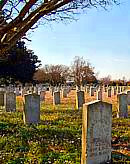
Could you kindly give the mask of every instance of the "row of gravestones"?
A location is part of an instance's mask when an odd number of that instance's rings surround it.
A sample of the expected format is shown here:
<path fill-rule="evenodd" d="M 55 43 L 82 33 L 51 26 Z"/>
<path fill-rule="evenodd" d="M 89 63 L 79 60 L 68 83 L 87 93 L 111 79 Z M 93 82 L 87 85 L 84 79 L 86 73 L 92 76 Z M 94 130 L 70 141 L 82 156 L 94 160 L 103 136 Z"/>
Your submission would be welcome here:
<path fill-rule="evenodd" d="M 9 91 L 0 91 L 0 106 L 5 106 L 6 111 L 15 111 L 16 109 L 16 94 L 12 91 L 13 92 Z M 128 91 L 127 95 L 126 93 L 122 93 L 118 94 L 118 104 L 119 106 L 118 117 L 126 117 L 123 115 L 127 115 L 125 116 L 127 117 L 129 101 L 129 93 L 130 91 Z M 83 107 L 83 105 L 85 102 L 85 100 L 84 91 L 77 91 L 76 94 L 76 108 L 79 109 L 81 107 Z M 60 104 L 60 91 L 55 91 L 57 92 L 53 92 L 53 104 L 56 105 Z M 45 101 L 45 96 L 46 92 L 45 91 L 41 91 L 40 94 L 40 101 Z M 102 90 L 101 90 L 97 92 L 97 100 L 101 100 L 102 102 Z M 67 97 L 68 93 L 69 93 L 67 89 L 65 88 L 64 88 L 62 93 L 64 98 Z M 124 113 L 124 112 L 121 111 L 127 111 L 125 112 L 127 114 L 121 114 Z"/>
<path fill-rule="evenodd" d="M 40 100 L 45 98 L 45 91 L 42 91 L 40 95 L 36 94 L 35 93 L 31 94 L 24 95 L 24 112 L 25 117 L 24 122 L 27 123 L 25 122 L 29 123 L 27 122 L 34 123 L 30 121 L 32 120 L 30 118 L 28 122 L 28 117 L 33 119 L 36 115 L 39 118 L 40 118 Z M 6 111 L 9 112 L 17 111 L 16 110 L 16 94 L 13 92 L 8 92 L 0 91 L 0 106 L 4 106 Z M 117 117 L 121 117 L 126 118 L 128 117 L 128 105 L 130 105 L 130 91 L 127 91 L 127 95 L 126 93 L 122 93 L 117 95 L 118 105 L 118 110 Z M 77 91 L 76 98 L 76 108 L 78 109 L 82 107 L 85 102 L 84 93 L 84 91 Z M 53 101 L 54 105 L 60 104 L 60 91 L 59 93 L 58 91 L 53 93 Z M 38 121 L 33 121 L 35 122 L 39 122 L 40 119 L 36 119 Z M 27 116 L 27 120 L 26 118 Z"/>
<path fill-rule="evenodd" d="M 94 96 L 94 93 L 97 92 L 97 99 L 102 99 L 102 94 L 103 92 L 107 92 L 108 97 L 111 97 L 113 92 L 114 95 L 121 93 L 121 92 L 126 90 L 126 86 L 111 87 L 97 86 L 99 87 L 88 86 L 84 86 L 86 87 L 81 87 L 81 91 L 82 90 L 90 94 L 90 96 Z M 31 93 L 35 93 L 40 94 L 41 91 L 46 91 L 47 89 L 46 87 L 42 87 L 30 86 L 32 87 L 27 86 L 22 88 L 21 86 L 20 86 L 16 88 L 15 88 L 12 86 L 8 87 L 7 86 L 6 90 L 11 91 L 15 91 L 16 95 L 17 96 Z M 63 86 L 61 87 L 49 87 L 49 89 L 52 95 L 53 95 L 53 92 L 63 91 L 63 97 L 66 97 L 66 93 L 64 92 L 70 93 L 68 92 L 72 89 L 68 86 L 68 87 Z M 79 88 L 77 86 L 76 88 L 77 92 Z"/>
<path fill-rule="evenodd" d="M 93 164 L 106 163 L 111 161 L 111 142 L 112 116 L 112 104 L 100 101 L 101 100 L 97 100 L 92 102 L 84 104 L 83 107 L 83 112 L 82 117 L 83 115 L 82 134 L 82 152 L 81 163 L 84 164 Z M 23 115 L 25 124 L 26 123 L 38 123 L 40 120 L 40 95 L 34 94 L 29 94 L 24 96 L 25 98 L 24 113 Z M 128 91 L 127 94 L 123 93 L 118 95 L 119 107 L 123 109 L 126 108 L 126 105 L 130 105 L 130 91 Z M 12 98 L 14 94 L 13 92 L 6 92 L 4 95 L 6 101 L 10 99 L 10 104 L 12 105 L 11 103 L 13 99 Z M 128 115 L 125 109 L 125 113 L 124 110 L 120 112 L 119 116 L 127 117 Z M 82 93 L 83 94 L 85 92 L 79 91 L 78 90 L 78 94 Z M 80 98 L 79 101 L 81 101 Z M 58 93 L 60 92 L 55 92 Z"/>

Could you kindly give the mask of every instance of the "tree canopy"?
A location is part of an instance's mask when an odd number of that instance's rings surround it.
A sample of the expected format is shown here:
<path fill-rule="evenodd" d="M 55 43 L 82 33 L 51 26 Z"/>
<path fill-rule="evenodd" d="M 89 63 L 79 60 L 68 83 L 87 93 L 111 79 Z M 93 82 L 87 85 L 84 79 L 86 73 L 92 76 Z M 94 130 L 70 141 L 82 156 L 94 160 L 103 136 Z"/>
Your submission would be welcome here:
<path fill-rule="evenodd" d="M 67 66 L 59 64 L 57 65 L 45 65 L 42 69 L 38 69 L 35 73 L 34 75 L 34 79 L 36 82 L 37 83 L 48 83 L 54 86 L 56 85 L 65 84 L 68 82 L 66 81 L 73 81 L 74 83 L 75 84 L 79 86 L 84 85 L 88 83 L 96 83 L 97 81 L 95 73 L 93 68 L 90 63 L 83 59 L 83 57 L 76 56 L 72 62 L 71 66 Z"/>
<path fill-rule="evenodd" d="M 44 21 L 61 21 L 67 19 L 73 19 L 73 16 L 81 11 L 94 7 L 96 8 L 98 7 L 102 7 L 106 9 L 109 6 L 114 4 L 118 4 L 119 0 L 0 0 L 0 56 L 1 56 L 8 53 L 6 53 L 13 45 L 15 45 L 18 40 L 22 38 L 26 38 L 26 33 L 31 29 L 33 29 L 37 27 L 39 23 L 39 19 L 40 21 L 42 18 L 42 23 L 44 23 Z"/>
<path fill-rule="evenodd" d="M 71 68 L 72 72 L 72 76 L 74 77 L 75 84 L 80 87 L 82 85 L 89 83 L 93 83 L 97 82 L 97 81 L 94 71 L 94 67 L 92 67 L 90 63 L 83 58 L 84 57 L 75 56 L 75 57 L 72 63 Z"/>
<path fill-rule="evenodd" d="M 55 86 L 55 85 L 64 84 L 66 83 L 66 80 L 69 75 L 69 67 L 68 67 L 64 65 L 58 64 L 59 65 L 54 65 L 50 64 L 52 65 L 45 65 L 42 69 L 38 69 L 34 75 L 34 80 L 39 83 L 48 83 Z"/>
<path fill-rule="evenodd" d="M 1 59 L 0 64 L 0 78 L 3 82 L 4 83 L 9 83 L 17 81 L 19 81 L 23 83 L 28 82 L 32 82 L 34 73 L 35 73 L 36 69 L 40 66 L 40 62 L 37 57 L 32 50 L 28 50 L 26 47 L 24 42 L 18 41 L 16 45 L 11 48 L 8 52 L 7 58 L 2 61 Z"/>

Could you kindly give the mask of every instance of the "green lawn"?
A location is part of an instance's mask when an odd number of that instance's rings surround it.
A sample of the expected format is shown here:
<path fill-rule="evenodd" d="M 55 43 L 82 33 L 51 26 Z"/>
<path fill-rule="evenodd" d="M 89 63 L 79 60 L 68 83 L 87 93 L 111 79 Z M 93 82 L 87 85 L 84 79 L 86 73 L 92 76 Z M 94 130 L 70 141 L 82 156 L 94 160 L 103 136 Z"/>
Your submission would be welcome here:
<path fill-rule="evenodd" d="M 49 105 L 42 105 L 41 110 L 41 120 L 40 124 L 36 125 L 24 125 L 22 118 L 22 112 L 10 113 L 1 112 L 0 115 L 0 164 L 18 164 L 22 163 L 27 164 L 80 164 L 81 152 L 81 144 L 82 122 L 82 111 L 75 110 L 70 108 L 66 109 L 62 104 L 54 108 L 53 106 Z M 118 140 L 112 142 L 128 143 L 130 135 L 130 129 L 128 129 L 128 119 L 119 119 L 113 118 L 113 125 L 112 136 Z M 118 153 L 113 153 L 113 162 L 117 163 L 125 161 L 126 163 L 130 160 L 127 155 L 123 156 L 122 154 Z M 116 144 L 114 148 L 116 149 Z M 119 145 L 118 148 L 119 150 Z"/>

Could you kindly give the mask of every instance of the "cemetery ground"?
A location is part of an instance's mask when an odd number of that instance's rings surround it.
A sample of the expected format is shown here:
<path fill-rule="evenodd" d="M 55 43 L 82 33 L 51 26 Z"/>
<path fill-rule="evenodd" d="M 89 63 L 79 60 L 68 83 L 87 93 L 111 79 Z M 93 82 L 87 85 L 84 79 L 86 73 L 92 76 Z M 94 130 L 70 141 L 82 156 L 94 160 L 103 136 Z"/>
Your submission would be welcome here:
<path fill-rule="evenodd" d="M 7 163 L 10 164 L 18 164 L 22 163 L 29 164 L 59 164 L 63 163 L 74 164 L 80 164 L 81 160 L 81 146 L 82 124 L 82 109 L 78 110 L 75 106 L 75 92 L 73 89 L 69 94 L 67 98 L 61 98 L 61 105 L 52 106 L 52 97 L 48 90 L 46 94 L 45 102 L 41 103 L 41 112 L 40 116 L 41 122 L 37 125 L 24 125 L 23 121 L 22 104 L 22 97 L 17 97 L 17 112 L 12 113 L 0 111 L 0 163 L 3 164 Z M 112 139 L 112 163 L 130 163 L 130 127 L 130 123 L 129 118 L 116 118 L 117 106 L 117 97 L 113 96 L 108 99 L 105 92 L 102 100 L 107 102 L 112 103 Z M 91 97 L 85 92 L 85 102 L 89 102 L 96 99 L 96 95 Z M 129 116 L 130 114 L 130 107 L 129 109 Z"/>

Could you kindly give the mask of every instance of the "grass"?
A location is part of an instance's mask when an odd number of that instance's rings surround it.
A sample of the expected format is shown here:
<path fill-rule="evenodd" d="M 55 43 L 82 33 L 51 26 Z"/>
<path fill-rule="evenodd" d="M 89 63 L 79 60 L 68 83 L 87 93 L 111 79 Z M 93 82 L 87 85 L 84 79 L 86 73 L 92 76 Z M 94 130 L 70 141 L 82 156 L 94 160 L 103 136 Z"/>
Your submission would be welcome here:
<path fill-rule="evenodd" d="M 66 104 L 57 105 L 55 108 L 53 105 L 45 104 L 41 104 L 41 122 L 37 125 L 24 125 L 23 123 L 22 112 L 9 113 L 3 112 L 0 113 L 0 163 L 3 164 L 63 164 L 61 163 L 68 164 L 80 164 L 81 156 L 81 144 L 82 122 L 82 110 L 76 110 L 74 105 L 69 104 L 65 105 Z M 130 126 L 129 119 L 117 119 L 115 116 L 117 108 L 116 104 L 113 105 L 112 136 L 112 146 L 113 150 L 112 155 L 112 163 L 129 163 L 130 160 L 128 152 L 130 140 Z M 19 104 L 16 105 L 19 107 Z"/>
<path fill-rule="evenodd" d="M 41 114 L 42 112 L 41 119 L 41 123 L 37 125 L 24 125 L 22 118 L 22 113 L 18 112 L 14 113 L 1 113 L 0 116 L 0 163 L 4 164 L 5 163 L 13 164 L 16 163 L 43 163 L 47 164 L 52 163 L 56 164 L 61 163 L 69 163 L 71 164 L 80 163 L 81 149 L 81 111 L 75 110 L 69 110 L 71 109 L 65 110 L 66 109 L 60 110 L 61 109 L 50 110 L 51 106 L 50 109 L 46 110 L 42 107 Z"/>

